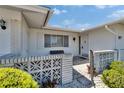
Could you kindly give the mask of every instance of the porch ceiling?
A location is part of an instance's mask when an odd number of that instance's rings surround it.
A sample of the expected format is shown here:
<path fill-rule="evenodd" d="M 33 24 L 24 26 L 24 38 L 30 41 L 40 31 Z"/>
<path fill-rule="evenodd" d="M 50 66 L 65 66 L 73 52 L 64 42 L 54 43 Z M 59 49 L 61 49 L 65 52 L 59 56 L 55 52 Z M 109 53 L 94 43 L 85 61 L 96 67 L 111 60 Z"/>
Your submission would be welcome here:
<path fill-rule="evenodd" d="M 14 10 L 19 11 L 21 12 L 25 19 L 29 27 L 34 28 L 41 28 L 46 25 L 49 19 L 53 12 L 51 9 L 40 6 L 32 5 L 3 5 L 5 6 L 0 6 L 1 7 Z"/>
<path fill-rule="evenodd" d="M 40 28 L 45 25 L 44 24 L 44 23 L 46 19 L 46 15 L 48 14 L 36 12 L 28 11 L 23 11 L 23 14 L 26 21 L 29 27 L 36 28 Z"/>

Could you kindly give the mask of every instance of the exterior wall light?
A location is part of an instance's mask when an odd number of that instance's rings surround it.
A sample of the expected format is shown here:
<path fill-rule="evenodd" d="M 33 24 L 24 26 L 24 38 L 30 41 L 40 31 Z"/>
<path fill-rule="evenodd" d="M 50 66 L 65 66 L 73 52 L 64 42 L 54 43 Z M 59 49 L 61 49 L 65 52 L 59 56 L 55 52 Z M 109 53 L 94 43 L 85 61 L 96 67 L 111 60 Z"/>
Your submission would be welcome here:
<path fill-rule="evenodd" d="M 73 41 L 77 40 L 75 39 L 77 38 L 73 37 Z"/>
<path fill-rule="evenodd" d="M 0 19 L 0 25 L 1 29 L 6 30 L 6 22 L 2 19 Z"/>
<path fill-rule="evenodd" d="M 123 36 L 118 36 L 118 39 L 121 39 L 122 37 Z"/>

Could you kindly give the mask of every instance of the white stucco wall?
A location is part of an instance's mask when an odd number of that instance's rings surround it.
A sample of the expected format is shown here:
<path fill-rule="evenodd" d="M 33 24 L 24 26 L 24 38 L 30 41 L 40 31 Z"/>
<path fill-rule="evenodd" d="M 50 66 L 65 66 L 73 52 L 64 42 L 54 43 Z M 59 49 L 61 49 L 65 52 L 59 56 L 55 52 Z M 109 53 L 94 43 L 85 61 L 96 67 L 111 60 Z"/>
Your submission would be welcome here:
<path fill-rule="evenodd" d="M 2 30 L 0 27 L 0 56 L 6 54 L 10 53 L 11 51 L 11 42 L 10 38 L 11 38 L 10 25 L 10 21 L 8 20 L 5 21 L 8 22 L 7 26 L 9 27 L 5 30 Z"/>
<path fill-rule="evenodd" d="M 69 32 L 59 31 L 46 30 L 38 29 L 30 29 L 29 34 L 29 54 L 32 55 L 48 55 L 50 50 L 64 50 L 65 53 L 72 53 L 74 55 L 78 55 L 79 51 L 79 43 L 78 39 L 79 41 L 78 33 Z M 61 35 L 68 35 L 69 37 L 69 47 L 57 47 L 45 48 L 44 45 L 44 34 L 48 34 Z M 76 39 L 75 42 L 73 41 L 73 37 L 77 38 Z"/>
<path fill-rule="evenodd" d="M 20 28 L 19 29 L 20 25 L 21 17 L 21 13 L 16 11 L 11 10 L 3 8 L 0 8 L 0 20 L 2 18 L 6 21 L 7 25 L 7 29 L 6 30 L 2 30 L 0 27 L 0 56 L 3 55 L 15 52 L 12 50 L 16 47 L 13 47 L 14 43 L 13 40 L 14 36 L 18 37 L 19 39 L 19 36 L 18 35 L 14 35 L 13 32 L 18 32 Z M 17 43 L 20 43 L 20 39 L 19 42 Z"/>
<path fill-rule="evenodd" d="M 111 29 L 117 33 L 119 35 L 117 36 L 116 37 L 116 48 L 119 49 L 124 49 L 124 25 L 120 24 L 116 24 L 112 26 L 111 25 Z M 120 39 L 118 39 L 118 36 L 122 36 L 122 38 Z"/>
<path fill-rule="evenodd" d="M 112 33 L 107 31 L 107 30 L 103 28 L 99 28 L 101 29 L 98 29 L 94 31 L 89 32 L 89 49 L 95 50 L 96 51 L 101 50 L 105 50 L 114 49 L 115 47 L 115 38 L 114 40 L 115 37 Z"/>
<path fill-rule="evenodd" d="M 90 32 L 87 32 L 89 36 L 89 42 L 88 40 L 89 44 L 89 50 L 91 49 L 95 51 L 101 50 L 105 50 L 118 49 L 124 49 L 124 25 L 120 24 L 115 24 L 108 27 L 114 31 L 115 32 L 119 34 L 117 35 L 117 36 L 106 30 L 104 27 L 89 31 Z M 118 39 L 118 36 L 119 35 L 122 36 L 122 39 Z"/>
<path fill-rule="evenodd" d="M 22 35 L 21 39 L 22 37 L 21 46 L 22 52 L 21 50 L 21 55 L 25 55 L 24 56 L 28 55 L 28 51 L 29 37 L 29 28 L 23 16 L 22 17 Z"/>
<path fill-rule="evenodd" d="M 16 20 L 12 20 L 11 23 L 11 53 L 14 54 L 20 54 L 21 50 L 21 21 Z"/>

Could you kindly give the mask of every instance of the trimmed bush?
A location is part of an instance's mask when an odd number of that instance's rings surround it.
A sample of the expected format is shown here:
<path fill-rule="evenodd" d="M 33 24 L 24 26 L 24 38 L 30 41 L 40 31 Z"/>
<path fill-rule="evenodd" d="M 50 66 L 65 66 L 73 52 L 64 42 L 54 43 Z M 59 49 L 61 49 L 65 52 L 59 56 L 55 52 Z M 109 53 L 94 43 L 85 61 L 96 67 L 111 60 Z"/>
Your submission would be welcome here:
<path fill-rule="evenodd" d="M 33 80 L 32 76 L 26 72 L 23 71 L 18 69 L 12 68 L 0 68 L 0 88 L 37 88 L 38 86 L 37 82 Z"/>
<path fill-rule="evenodd" d="M 124 74 L 124 62 L 114 61 L 116 62 L 112 62 L 111 66 L 110 64 L 110 69 L 113 69 L 119 71 L 119 73 L 120 73 Z"/>
<path fill-rule="evenodd" d="M 110 70 L 106 70 L 103 72 L 102 79 L 103 81 L 108 87 L 113 88 L 124 88 L 124 75 L 121 74 L 117 71 L 112 69 Z"/>
<path fill-rule="evenodd" d="M 124 88 L 124 63 L 122 62 L 112 62 L 111 66 L 110 64 L 110 69 L 108 70 L 104 70 L 102 75 L 102 79 L 105 84 L 109 87 L 114 88 Z"/>

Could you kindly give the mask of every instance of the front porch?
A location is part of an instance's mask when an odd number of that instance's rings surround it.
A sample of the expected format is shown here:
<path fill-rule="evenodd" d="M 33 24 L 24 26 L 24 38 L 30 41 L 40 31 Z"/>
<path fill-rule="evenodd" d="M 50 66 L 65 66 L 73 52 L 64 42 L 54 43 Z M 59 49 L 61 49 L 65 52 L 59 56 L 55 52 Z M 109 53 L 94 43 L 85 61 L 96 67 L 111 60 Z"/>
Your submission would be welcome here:
<path fill-rule="evenodd" d="M 87 65 L 89 65 L 90 64 L 88 59 L 81 57 L 77 56 L 75 57 L 74 58 L 72 54 L 58 54 L 58 55 L 40 56 L 19 57 L 15 58 L 14 57 L 8 58 L 4 58 L 0 60 L 0 64 L 1 64 L 6 67 L 15 67 L 21 69 L 30 73 L 34 78 L 36 80 L 41 84 L 42 84 L 42 81 L 49 79 L 51 80 L 56 79 L 58 83 L 58 86 L 56 87 L 71 88 L 91 88 L 93 87 L 91 83 L 91 79 L 89 74 L 87 74 Z M 113 50 L 106 50 L 102 51 L 96 51 L 93 53 L 94 57 L 94 65 L 97 71 L 99 72 L 104 70 L 108 64 L 110 64 L 112 61 L 117 60 L 117 51 Z M 101 78 L 101 74 L 97 75 L 99 76 L 94 77 L 94 82 L 96 87 L 98 88 L 102 88 L 106 87 L 102 81 Z M 120 54 L 122 54 L 121 52 Z"/>
<path fill-rule="evenodd" d="M 93 87 L 91 83 L 91 79 L 89 74 L 87 74 L 87 65 L 89 65 L 90 64 L 88 59 L 86 59 L 79 57 L 74 57 L 73 64 L 73 82 L 66 84 L 62 87 L 67 88 L 92 88 Z M 95 87 L 98 88 L 107 88 L 107 86 L 102 82 L 101 78 L 101 74 L 95 77 L 94 78 Z"/>

